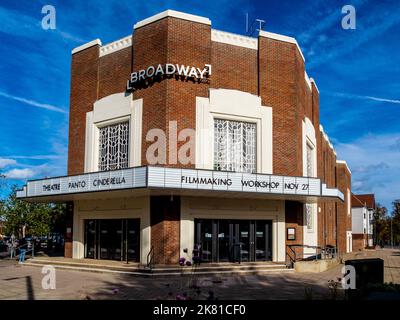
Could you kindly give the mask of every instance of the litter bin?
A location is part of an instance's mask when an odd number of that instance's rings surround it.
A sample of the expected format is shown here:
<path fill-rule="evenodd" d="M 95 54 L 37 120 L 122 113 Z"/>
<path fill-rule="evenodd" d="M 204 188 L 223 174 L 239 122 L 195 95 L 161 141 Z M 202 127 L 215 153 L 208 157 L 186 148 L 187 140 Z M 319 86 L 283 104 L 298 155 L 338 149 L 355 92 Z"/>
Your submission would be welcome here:
<path fill-rule="evenodd" d="M 346 296 L 351 299 L 361 298 L 368 294 L 368 288 L 372 285 L 382 285 L 384 282 L 384 260 L 377 258 L 372 258 L 370 259 L 359 259 L 349 260 L 345 261 L 345 265 L 350 265 L 354 267 L 356 275 L 356 289 L 346 289 Z"/>

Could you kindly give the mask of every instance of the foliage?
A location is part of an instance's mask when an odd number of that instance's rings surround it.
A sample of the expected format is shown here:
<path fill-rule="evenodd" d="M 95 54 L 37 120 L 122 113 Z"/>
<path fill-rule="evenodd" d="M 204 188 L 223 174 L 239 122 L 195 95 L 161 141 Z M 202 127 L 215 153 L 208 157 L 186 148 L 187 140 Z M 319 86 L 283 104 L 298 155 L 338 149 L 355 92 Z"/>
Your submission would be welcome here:
<path fill-rule="evenodd" d="M 392 202 L 392 206 L 393 204 L 391 216 L 392 218 L 392 223 L 393 241 L 394 245 L 399 245 L 400 243 L 400 199 L 398 199 Z"/>
<path fill-rule="evenodd" d="M 16 196 L 17 187 L 13 186 L 9 197 L 1 202 L 0 209 L 0 215 L 5 222 L 5 234 L 10 235 L 14 233 L 17 237 L 21 238 L 23 234 L 23 228 L 25 228 L 25 236 L 44 236 L 51 232 L 60 232 L 62 231 L 65 218 L 65 204 L 55 204 L 33 203 L 17 199 Z"/>

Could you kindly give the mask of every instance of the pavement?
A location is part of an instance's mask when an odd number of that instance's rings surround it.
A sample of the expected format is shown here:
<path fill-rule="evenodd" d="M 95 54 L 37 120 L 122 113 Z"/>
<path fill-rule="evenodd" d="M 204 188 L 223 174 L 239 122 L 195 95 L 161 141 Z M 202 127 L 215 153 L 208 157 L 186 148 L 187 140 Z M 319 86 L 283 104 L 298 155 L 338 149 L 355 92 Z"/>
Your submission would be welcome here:
<path fill-rule="evenodd" d="M 113 299 L 175 299 L 177 295 L 185 295 L 194 299 L 216 298 L 221 300 L 226 299 L 293 299 L 297 300 L 310 299 L 330 299 L 342 297 L 343 291 L 329 288 L 329 280 L 337 280 L 341 275 L 342 264 L 327 271 L 320 273 L 270 273 L 259 275 L 211 276 L 194 276 L 151 278 L 138 277 L 121 274 L 98 273 L 69 270 L 56 269 L 55 289 L 43 289 L 42 282 L 44 276 L 41 267 L 28 266 L 20 265 L 14 261 L 0 259 L 0 299 L 16 300 L 84 300 Z M 391 282 L 400 284 L 400 250 L 379 249 L 381 250 L 367 250 L 346 255 L 345 259 L 381 258 L 385 261 L 385 282 Z"/>

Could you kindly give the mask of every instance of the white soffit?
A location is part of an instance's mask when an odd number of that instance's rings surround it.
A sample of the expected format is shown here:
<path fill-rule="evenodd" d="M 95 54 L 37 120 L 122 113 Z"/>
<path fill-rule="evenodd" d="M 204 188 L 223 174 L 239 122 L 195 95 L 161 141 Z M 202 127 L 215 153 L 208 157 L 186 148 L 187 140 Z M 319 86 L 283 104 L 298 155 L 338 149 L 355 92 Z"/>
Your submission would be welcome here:
<path fill-rule="evenodd" d="M 97 45 L 101 46 L 101 42 L 100 39 L 96 39 L 94 40 L 77 47 L 72 50 L 71 54 L 74 54 L 81 51 L 93 46 Z"/>
<path fill-rule="evenodd" d="M 259 36 L 268 38 L 276 40 L 285 42 L 292 43 L 296 45 L 302 57 L 303 61 L 305 61 L 304 55 L 303 54 L 300 48 L 296 39 L 292 37 L 287 36 L 269 32 L 260 30 L 262 31 L 259 32 Z"/>
<path fill-rule="evenodd" d="M 117 51 L 128 47 L 132 45 L 132 35 L 130 35 L 123 38 L 117 40 L 105 45 L 100 48 L 100 57 Z"/>
<path fill-rule="evenodd" d="M 258 39 L 231 33 L 223 31 L 212 29 L 211 32 L 211 40 L 215 42 L 223 43 L 238 46 L 256 50 L 258 50 Z"/>
<path fill-rule="evenodd" d="M 137 29 L 153 22 L 157 21 L 166 17 L 172 17 L 181 19 L 195 22 L 204 24 L 211 25 L 211 20 L 207 18 L 190 14 L 185 13 L 173 10 L 167 10 L 150 17 L 140 21 L 135 24 L 133 28 Z"/>

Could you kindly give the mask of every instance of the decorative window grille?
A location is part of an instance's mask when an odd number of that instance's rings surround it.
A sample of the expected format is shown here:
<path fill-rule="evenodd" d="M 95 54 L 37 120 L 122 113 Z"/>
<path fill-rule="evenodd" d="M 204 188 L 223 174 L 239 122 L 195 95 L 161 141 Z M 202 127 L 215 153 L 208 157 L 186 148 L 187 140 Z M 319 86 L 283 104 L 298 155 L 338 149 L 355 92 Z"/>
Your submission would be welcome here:
<path fill-rule="evenodd" d="M 220 119 L 214 119 L 214 170 L 231 171 L 252 173 L 256 172 L 256 124 L 252 123 L 243 122 Z"/>
<path fill-rule="evenodd" d="M 129 121 L 125 121 L 127 122 L 123 122 L 99 128 L 99 170 L 103 171 L 120 169 L 128 167 L 128 147 L 129 125 Z"/>
<path fill-rule="evenodd" d="M 312 231 L 313 229 L 313 214 L 312 205 L 308 204 L 305 205 L 306 209 L 306 220 L 307 230 Z"/>
<path fill-rule="evenodd" d="M 307 176 L 311 177 L 314 176 L 313 163 L 313 149 L 307 142 Z"/>

